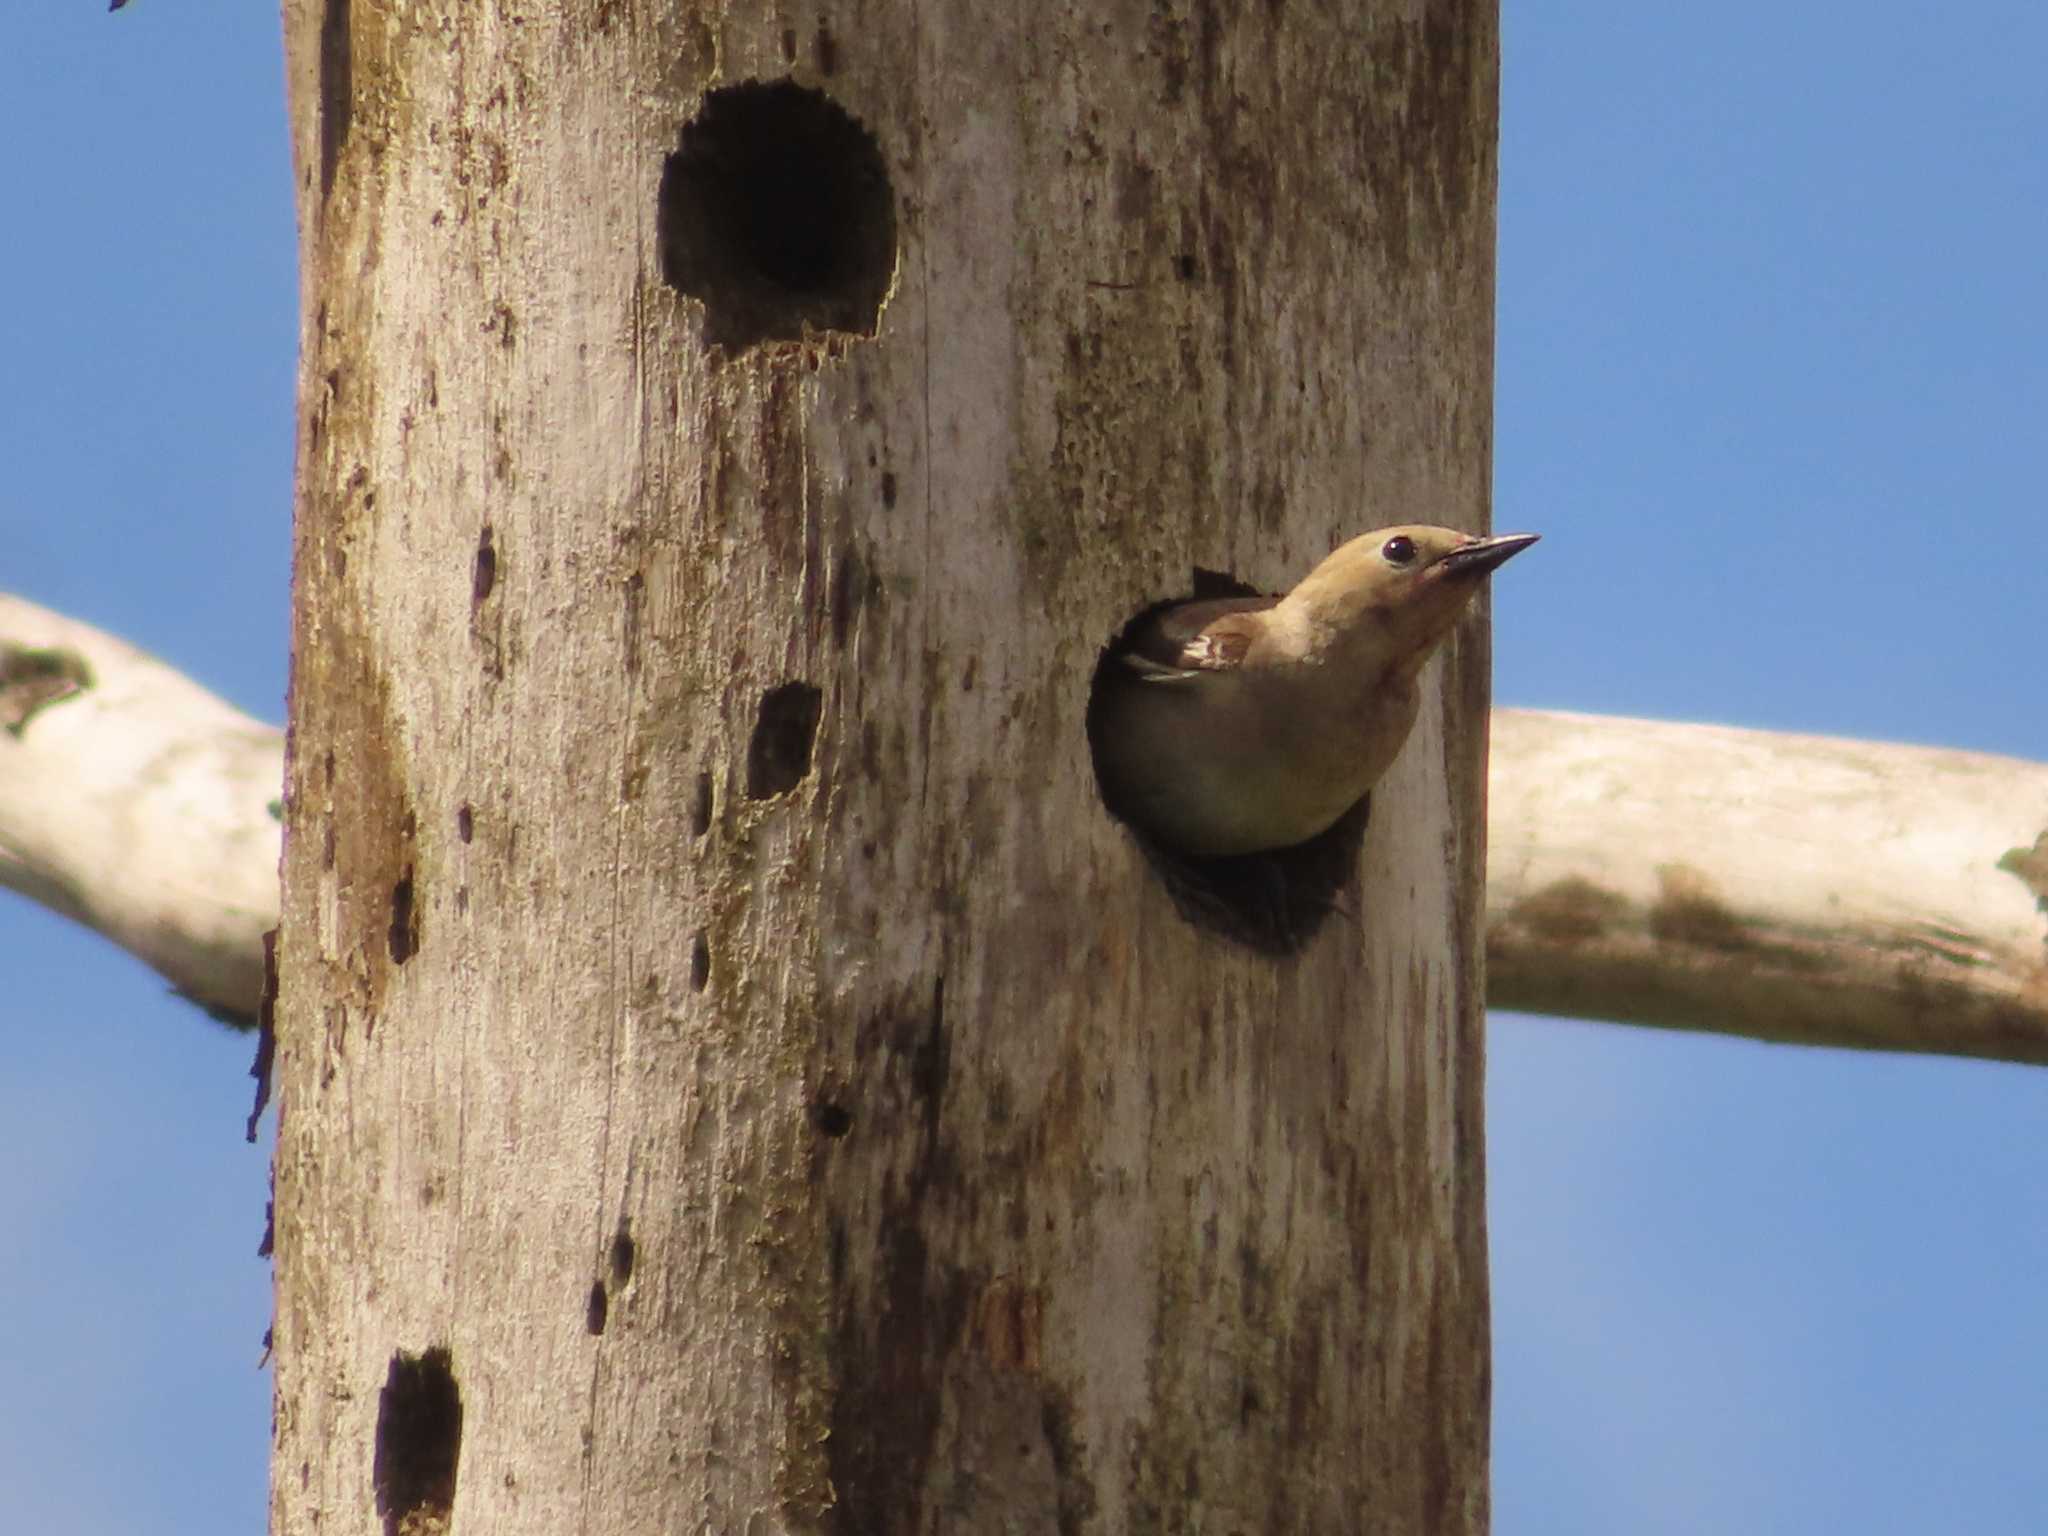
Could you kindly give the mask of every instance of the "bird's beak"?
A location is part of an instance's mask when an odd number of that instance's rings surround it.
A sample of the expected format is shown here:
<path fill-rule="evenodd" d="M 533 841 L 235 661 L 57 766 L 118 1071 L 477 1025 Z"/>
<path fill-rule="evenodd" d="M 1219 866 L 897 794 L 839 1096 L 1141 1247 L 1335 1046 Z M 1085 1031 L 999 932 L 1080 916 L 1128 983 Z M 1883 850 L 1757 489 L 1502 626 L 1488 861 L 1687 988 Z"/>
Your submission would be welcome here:
<path fill-rule="evenodd" d="M 1474 539 L 1455 548 L 1437 562 L 1437 569 L 1445 576 L 1477 578 L 1493 571 L 1514 555 L 1538 541 L 1539 535 L 1532 533 L 1514 533 Z"/>

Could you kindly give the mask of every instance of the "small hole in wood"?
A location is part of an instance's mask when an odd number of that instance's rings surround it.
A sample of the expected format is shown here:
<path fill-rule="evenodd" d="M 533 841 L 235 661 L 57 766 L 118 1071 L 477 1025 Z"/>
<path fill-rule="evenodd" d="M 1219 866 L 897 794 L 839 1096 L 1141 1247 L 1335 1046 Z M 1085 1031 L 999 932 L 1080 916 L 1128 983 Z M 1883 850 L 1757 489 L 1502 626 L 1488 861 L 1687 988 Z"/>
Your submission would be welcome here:
<path fill-rule="evenodd" d="M 391 915 L 388 936 L 389 953 L 394 964 L 403 965 L 417 952 L 419 945 L 419 922 L 415 902 L 413 869 L 409 864 L 392 888 L 390 908 Z"/>
<path fill-rule="evenodd" d="M 853 1117 L 850 1111 L 835 1101 L 820 1098 L 813 1106 L 813 1123 L 820 1132 L 830 1138 L 837 1139 L 842 1138 L 850 1132 L 853 1122 Z"/>
<path fill-rule="evenodd" d="M 822 692 L 810 684 L 798 682 L 780 685 L 763 695 L 749 749 L 747 795 L 756 801 L 793 791 L 809 772 L 815 735 L 822 710 Z"/>
<path fill-rule="evenodd" d="M 491 596 L 495 586 L 497 565 L 497 556 L 492 525 L 485 523 L 482 528 L 473 560 L 472 583 L 472 608 L 478 607 Z"/>

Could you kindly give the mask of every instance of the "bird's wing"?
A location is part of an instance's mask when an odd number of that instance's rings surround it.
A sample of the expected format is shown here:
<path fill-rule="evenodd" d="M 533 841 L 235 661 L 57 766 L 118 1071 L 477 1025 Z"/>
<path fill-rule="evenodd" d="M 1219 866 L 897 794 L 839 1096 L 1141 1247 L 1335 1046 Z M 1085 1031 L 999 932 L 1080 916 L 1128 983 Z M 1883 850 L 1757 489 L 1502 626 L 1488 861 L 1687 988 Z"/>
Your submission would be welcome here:
<path fill-rule="evenodd" d="M 1271 609 L 1279 600 L 1266 595 L 1198 601 L 1170 606 L 1147 618 L 1126 638 L 1120 659 L 1131 672 L 1146 680 L 1168 682 L 1241 666 L 1260 629 L 1246 617 Z"/>

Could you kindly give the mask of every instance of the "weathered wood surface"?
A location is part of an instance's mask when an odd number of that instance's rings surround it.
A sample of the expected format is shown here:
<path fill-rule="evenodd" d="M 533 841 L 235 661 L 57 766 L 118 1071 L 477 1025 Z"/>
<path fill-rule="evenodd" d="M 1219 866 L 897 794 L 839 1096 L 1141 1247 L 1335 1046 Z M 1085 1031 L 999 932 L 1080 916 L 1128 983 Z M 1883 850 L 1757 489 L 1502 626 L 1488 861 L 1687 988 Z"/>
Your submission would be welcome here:
<path fill-rule="evenodd" d="M 1490 1003 L 1498 1007 L 1744 1034 L 1782 1041 L 2048 1062 L 2048 766 L 1978 753 L 1694 725 L 1505 710 L 1496 714 L 1487 913 Z"/>
<path fill-rule="evenodd" d="M 1479 923 L 1486 639 L 1473 624 L 1438 668 L 1416 740 L 1381 790 L 1345 910 L 1292 958 L 1256 954 L 1187 924 L 1095 796 L 1082 723 L 1097 648 L 1140 605 L 1189 590 L 1195 565 L 1273 587 L 1361 528 L 1401 519 L 1483 526 L 1488 508 L 1496 39 L 1489 3 L 1178 10 L 1131 4 L 680 8 L 653 0 L 436 7 L 286 0 L 305 280 L 295 648 L 281 970 L 275 1530 L 371 1529 L 376 1515 L 497 1531 L 1482 1530 L 1487 1403 Z M 826 94 L 870 132 L 888 178 L 896 254 L 875 332 L 733 346 L 777 300 L 771 283 L 710 314 L 663 275 L 695 264 L 718 199 L 660 213 L 666 159 L 712 89 L 785 77 Z"/>

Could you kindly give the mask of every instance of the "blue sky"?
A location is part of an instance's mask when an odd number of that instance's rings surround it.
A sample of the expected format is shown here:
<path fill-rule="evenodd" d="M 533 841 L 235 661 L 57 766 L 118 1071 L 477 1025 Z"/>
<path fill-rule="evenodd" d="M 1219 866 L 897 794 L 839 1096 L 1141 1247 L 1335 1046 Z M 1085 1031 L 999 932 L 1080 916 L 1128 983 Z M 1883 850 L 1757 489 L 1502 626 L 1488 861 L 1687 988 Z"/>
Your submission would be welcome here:
<path fill-rule="evenodd" d="M 1495 521 L 1547 535 L 1498 585 L 1498 701 L 1936 743 L 2048 760 L 2041 664 L 2048 429 L 2048 8 L 2020 3 L 1507 3 Z M 1488 1089 L 1497 1348 L 1495 1526 L 1502 1536 L 1953 1531 L 2037 1534 L 2048 1517 L 2048 1075 L 2015 1067 L 1825 1052 L 1496 1016 Z M 285 674 L 295 273 L 277 25 L 270 8 L 142 0 L 115 17 L 85 0 L 18 7 L 0 55 L 0 292 L 0 586 L 113 629 L 173 661 L 256 715 L 279 718 Z M 243 1145 L 248 1047 L 177 1002 L 139 964 L 16 899 L 0 897 L 0 1224 L 0 1483 L 14 1528 L 54 1532 L 256 1532 L 264 1521 L 269 1379 L 255 1367 L 270 1305 L 261 1234 L 268 1149 Z"/>

